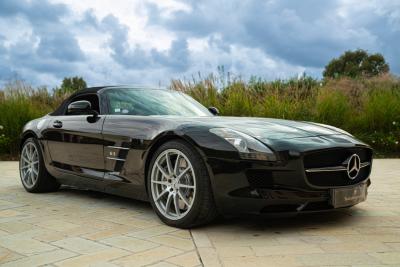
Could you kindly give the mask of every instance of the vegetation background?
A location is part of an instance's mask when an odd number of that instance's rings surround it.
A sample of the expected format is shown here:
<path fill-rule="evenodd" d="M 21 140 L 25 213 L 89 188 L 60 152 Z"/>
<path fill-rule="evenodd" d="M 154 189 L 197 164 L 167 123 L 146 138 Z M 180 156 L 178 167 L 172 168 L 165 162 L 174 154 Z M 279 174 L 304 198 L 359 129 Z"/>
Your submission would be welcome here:
<path fill-rule="evenodd" d="M 376 150 L 375 156 L 400 157 L 400 81 L 398 77 L 389 74 L 389 68 L 379 54 L 371 55 L 358 51 L 347 52 L 340 57 L 331 61 L 326 67 L 324 73 L 324 78 L 320 80 L 305 76 L 286 80 L 267 81 L 257 77 L 253 77 L 247 81 L 225 73 L 221 67 L 218 74 L 205 77 L 199 75 L 189 80 L 172 80 L 171 89 L 181 91 L 190 95 L 206 106 L 216 106 L 220 111 L 221 115 L 228 116 L 247 116 L 268 117 L 317 122 L 331 125 L 344 129 L 370 145 Z M 85 81 L 80 77 L 65 78 L 61 86 L 50 91 L 44 87 L 35 88 L 21 81 L 13 81 L 0 90 L 0 159 L 16 159 L 18 155 L 19 136 L 24 124 L 30 120 L 45 115 L 53 110 L 70 94 L 75 91 L 86 87 Z M 367 62 L 370 57 L 372 62 Z"/>

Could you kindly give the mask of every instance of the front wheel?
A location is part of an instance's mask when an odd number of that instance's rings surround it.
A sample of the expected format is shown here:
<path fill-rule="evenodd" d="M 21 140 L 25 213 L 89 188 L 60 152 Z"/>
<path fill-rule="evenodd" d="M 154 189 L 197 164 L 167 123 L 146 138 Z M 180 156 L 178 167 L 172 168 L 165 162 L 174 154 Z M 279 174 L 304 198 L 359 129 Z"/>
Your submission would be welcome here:
<path fill-rule="evenodd" d="M 60 185 L 47 171 L 44 162 L 43 156 L 39 144 L 37 140 L 33 138 L 28 138 L 24 143 L 22 147 L 19 164 L 20 174 L 21 181 L 26 191 L 34 193 L 55 191 L 59 189 Z"/>
<path fill-rule="evenodd" d="M 155 211 L 162 221 L 168 225 L 181 228 L 188 228 L 207 223 L 214 219 L 217 215 L 216 207 L 214 202 L 210 183 L 210 179 L 205 165 L 200 155 L 187 144 L 181 141 L 171 141 L 162 145 L 156 152 L 151 162 L 149 171 L 147 184 L 150 201 Z"/>

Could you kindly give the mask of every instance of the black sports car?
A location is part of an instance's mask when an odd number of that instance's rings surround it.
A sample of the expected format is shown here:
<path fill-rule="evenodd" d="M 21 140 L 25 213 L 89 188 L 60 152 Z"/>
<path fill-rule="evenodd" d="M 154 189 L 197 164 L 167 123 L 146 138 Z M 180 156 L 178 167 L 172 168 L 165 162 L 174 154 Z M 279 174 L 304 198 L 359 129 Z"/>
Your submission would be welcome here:
<path fill-rule="evenodd" d="M 219 214 L 230 215 L 241 213 L 294 212 L 317 211 L 352 206 L 366 199 L 372 160 L 372 149 L 343 130 L 323 124 L 275 119 L 217 116 L 217 108 L 206 108 L 185 94 L 171 90 L 110 86 L 85 89 L 74 94 L 52 113 L 27 123 L 23 130 L 21 146 L 20 174 L 23 185 L 28 192 L 43 192 L 57 190 L 62 184 L 149 201 L 160 219 L 169 225 L 186 228 L 209 222 Z"/>

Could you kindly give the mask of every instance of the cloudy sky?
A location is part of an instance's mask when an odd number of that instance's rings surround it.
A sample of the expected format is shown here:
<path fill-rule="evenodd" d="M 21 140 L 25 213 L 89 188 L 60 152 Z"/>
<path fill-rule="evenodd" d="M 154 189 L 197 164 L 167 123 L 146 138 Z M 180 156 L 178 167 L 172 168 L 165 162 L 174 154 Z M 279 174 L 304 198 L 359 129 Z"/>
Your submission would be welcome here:
<path fill-rule="evenodd" d="M 400 0 L 363 1 L 357 0 L 324 1 L 316 0 L 273 0 L 269 1 L 249 0 L 191 0 L 187 1 L 171 0 L 114 0 L 110 1 L 102 0 L 0 0 L 0 84 L 16 78 L 22 79 L 34 85 L 58 85 L 64 76 L 83 76 L 89 85 L 122 84 L 168 85 L 171 78 L 191 78 L 200 72 L 203 76 L 216 71 L 218 66 L 224 66 L 225 71 L 247 78 L 254 75 L 269 79 L 293 77 L 303 72 L 320 78 L 323 67 L 330 59 L 339 55 L 345 50 L 361 48 L 369 51 L 382 53 L 390 64 L 393 73 L 400 74 Z"/>

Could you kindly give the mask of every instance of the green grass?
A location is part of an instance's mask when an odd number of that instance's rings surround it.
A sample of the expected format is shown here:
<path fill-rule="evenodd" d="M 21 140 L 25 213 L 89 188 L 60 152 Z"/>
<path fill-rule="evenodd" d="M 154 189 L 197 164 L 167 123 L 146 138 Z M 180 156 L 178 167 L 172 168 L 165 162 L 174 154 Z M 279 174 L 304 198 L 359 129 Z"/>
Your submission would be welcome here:
<path fill-rule="evenodd" d="M 182 91 L 190 95 L 206 106 L 215 106 L 220 110 L 221 115 L 234 116 L 250 116 L 279 118 L 319 122 L 335 126 L 348 131 L 375 148 L 377 155 L 400 157 L 400 80 L 392 76 L 384 76 L 366 79 L 349 79 L 345 78 L 321 81 L 306 77 L 298 79 L 267 81 L 254 77 L 247 81 L 236 79 L 225 80 L 220 77 L 211 76 L 190 81 L 172 80 L 171 89 Z M 16 158 L 18 154 L 18 148 L 19 138 L 23 125 L 30 120 L 44 115 L 55 109 L 67 95 L 62 95 L 49 93 L 45 88 L 33 88 L 21 82 L 15 82 L 0 90 L 0 136 L 0 158 Z"/>
<path fill-rule="evenodd" d="M 0 155 L 8 155 L 8 158 L 14 158 L 18 155 L 19 145 L 19 138 L 23 127 L 28 121 L 42 116 L 52 111 L 61 101 L 63 97 L 52 96 L 45 88 L 37 88 L 35 89 L 21 82 L 16 82 L 6 86 L 0 93 Z"/>
<path fill-rule="evenodd" d="M 172 88 L 187 93 L 206 106 L 215 106 L 220 109 L 221 115 L 236 116 L 251 116 L 279 118 L 319 122 L 335 126 L 350 132 L 360 139 L 374 147 L 378 155 L 400 157 L 400 80 L 396 77 L 386 75 L 381 77 L 352 79 L 345 78 L 321 81 L 306 77 L 298 79 L 269 81 L 253 78 L 248 82 L 237 80 L 231 81 L 221 88 L 217 89 L 218 80 L 213 76 L 195 81 L 188 82 L 177 80 L 172 82 Z"/>

